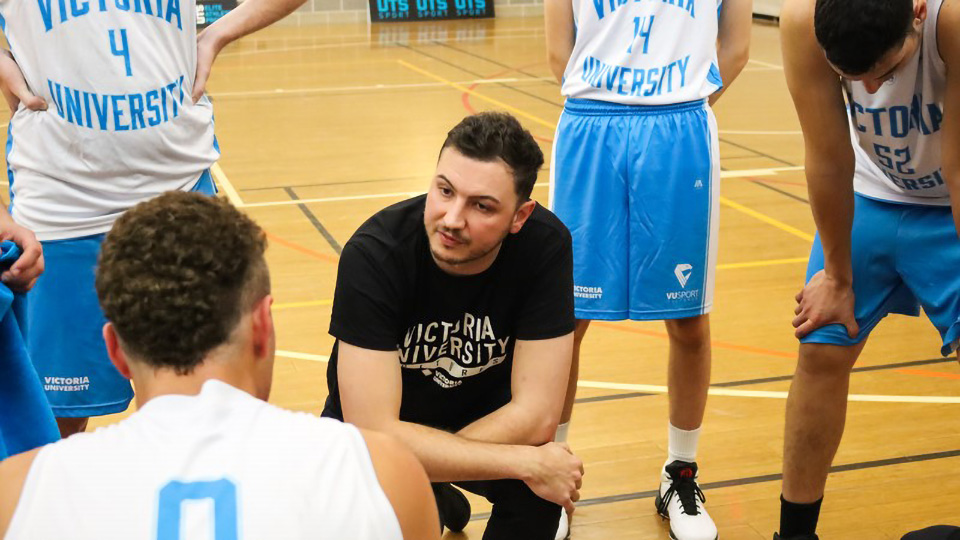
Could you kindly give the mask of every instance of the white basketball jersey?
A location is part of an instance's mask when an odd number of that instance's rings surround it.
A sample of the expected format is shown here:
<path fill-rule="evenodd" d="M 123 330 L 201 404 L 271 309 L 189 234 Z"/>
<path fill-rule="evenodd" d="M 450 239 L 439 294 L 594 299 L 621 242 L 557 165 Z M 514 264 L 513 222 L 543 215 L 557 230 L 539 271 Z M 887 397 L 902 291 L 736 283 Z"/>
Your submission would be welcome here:
<path fill-rule="evenodd" d="M 722 86 L 717 62 L 716 43 L 718 32 L 719 0 L 572 0 L 576 31 L 575 45 L 565 70 L 562 92 L 565 97 L 592 99 L 625 104 L 648 105 L 674 104 L 706 98 Z"/>
<path fill-rule="evenodd" d="M 162 396 L 152 400 L 126 420 L 91 433 L 76 435 L 41 449 L 31 467 L 5 540 L 35 540 L 68 538 L 76 540 L 257 540 L 261 539 L 400 540 L 402 536 L 397 518 L 378 482 L 363 438 L 354 426 L 277 408 L 219 381 L 208 381 L 198 396 Z"/>
<path fill-rule="evenodd" d="M 7 161 L 11 174 L 14 219 L 35 231 L 42 241 L 105 233 L 119 214 L 139 202 L 168 190 L 191 189 L 201 174 L 220 157 L 214 139 L 212 106 L 206 96 L 194 105 L 190 97 L 196 72 L 196 8 L 194 0 L 0 0 L 0 25 L 30 89 L 48 102 L 49 110 L 35 113 L 21 106 L 12 118 L 8 134 Z"/>
<path fill-rule="evenodd" d="M 844 80 L 850 106 L 851 128 L 856 165 L 854 184 L 855 191 L 868 197 L 897 202 L 931 205 L 949 205 L 948 191 L 941 169 L 941 133 L 946 82 L 946 70 L 937 48 L 937 19 L 942 0 L 927 0 L 928 15 L 924 23 L 920 46 L 914 56 L 904 65 L 874 94 L 868 94 L 861 82 Z"/>

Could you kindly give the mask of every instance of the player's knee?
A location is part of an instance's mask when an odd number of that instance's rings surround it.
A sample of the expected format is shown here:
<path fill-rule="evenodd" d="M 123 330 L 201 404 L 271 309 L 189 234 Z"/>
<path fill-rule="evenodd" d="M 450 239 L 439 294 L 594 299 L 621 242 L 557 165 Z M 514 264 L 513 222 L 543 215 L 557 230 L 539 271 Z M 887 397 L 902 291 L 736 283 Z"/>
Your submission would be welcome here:
<path fill-rule="evenodd" d="M 801 344 L 797 370 L 807 375 L 821 377 L 847 377 L 854 365 L 857 358 L 858 347 L 818 344 Z"/>
<path fill-rule="evenodd" d="M 665 320 L 666 326 L 672 346 L 693 351 L 703 349 L 708 347 L 710 338 L 709 325 L 709 320 L 707 315 L 699 316 L 681 319 Z"/>

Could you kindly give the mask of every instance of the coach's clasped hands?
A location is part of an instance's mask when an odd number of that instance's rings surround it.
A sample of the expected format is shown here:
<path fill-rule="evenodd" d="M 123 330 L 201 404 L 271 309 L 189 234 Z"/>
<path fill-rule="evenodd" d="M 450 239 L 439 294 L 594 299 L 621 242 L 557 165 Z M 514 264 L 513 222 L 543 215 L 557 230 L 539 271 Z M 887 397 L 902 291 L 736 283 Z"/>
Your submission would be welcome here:
<path fill-rule="evenodd" d="M 579 499 L 579 490 L 581 486 L 584 470 L 582 461 L 574 455 L 567 444 L 551 442 L 537 447 L 529 447 L 529 451 L 533 453 L 528 461 L 529 469 L 522 479 L 535 494 L 544 499 L 564 507 L 569 514 L 573 513 L 575 504 Z"/>

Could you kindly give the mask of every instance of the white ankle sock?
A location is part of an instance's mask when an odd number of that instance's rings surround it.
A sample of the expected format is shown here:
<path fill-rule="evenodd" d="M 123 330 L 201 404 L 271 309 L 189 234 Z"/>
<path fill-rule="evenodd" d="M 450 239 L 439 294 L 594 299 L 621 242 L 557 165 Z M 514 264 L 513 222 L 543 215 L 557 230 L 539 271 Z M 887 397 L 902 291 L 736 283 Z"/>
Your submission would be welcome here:
<path fill-rule="evenodd" d="M 569 427 L 569 420 L 568 422 L 559 424 L 555 434 L 554 441 L 562 443 L 567 442 L 568 431 Z"/>
<path fill-rule="evenodd" d="M 682 430 L 669 423 L 668 434 L 668 453 L 667 464 L 671 463 L 678 460 L 688 462 L 695 462 L 696 458 L 698 444 L 701 428 L 693 430 Z"/>

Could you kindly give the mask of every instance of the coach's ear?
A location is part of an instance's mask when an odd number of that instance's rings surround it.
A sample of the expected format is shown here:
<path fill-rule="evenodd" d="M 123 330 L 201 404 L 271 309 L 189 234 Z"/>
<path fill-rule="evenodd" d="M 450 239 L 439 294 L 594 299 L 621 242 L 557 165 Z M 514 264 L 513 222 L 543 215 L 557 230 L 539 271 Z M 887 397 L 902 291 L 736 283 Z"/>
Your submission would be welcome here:
<path fill-rule="evenodd" d="M 516 211 L 511 225 L 510 232 L 512 234 L 518 233 L 532 213 L 535 208 L 537 203 L 531 199 L 521 204 Z"/>
<path fill-rule="evenodd" d="M 131 374 L 128 362 L 125 353 L 120 344 L 120 340 L 115 328 L 109 321 L 103 326 L 103 336 L 108 355 L 112 363 L 121 375 L 127 379 L 131 379 Z"/>

